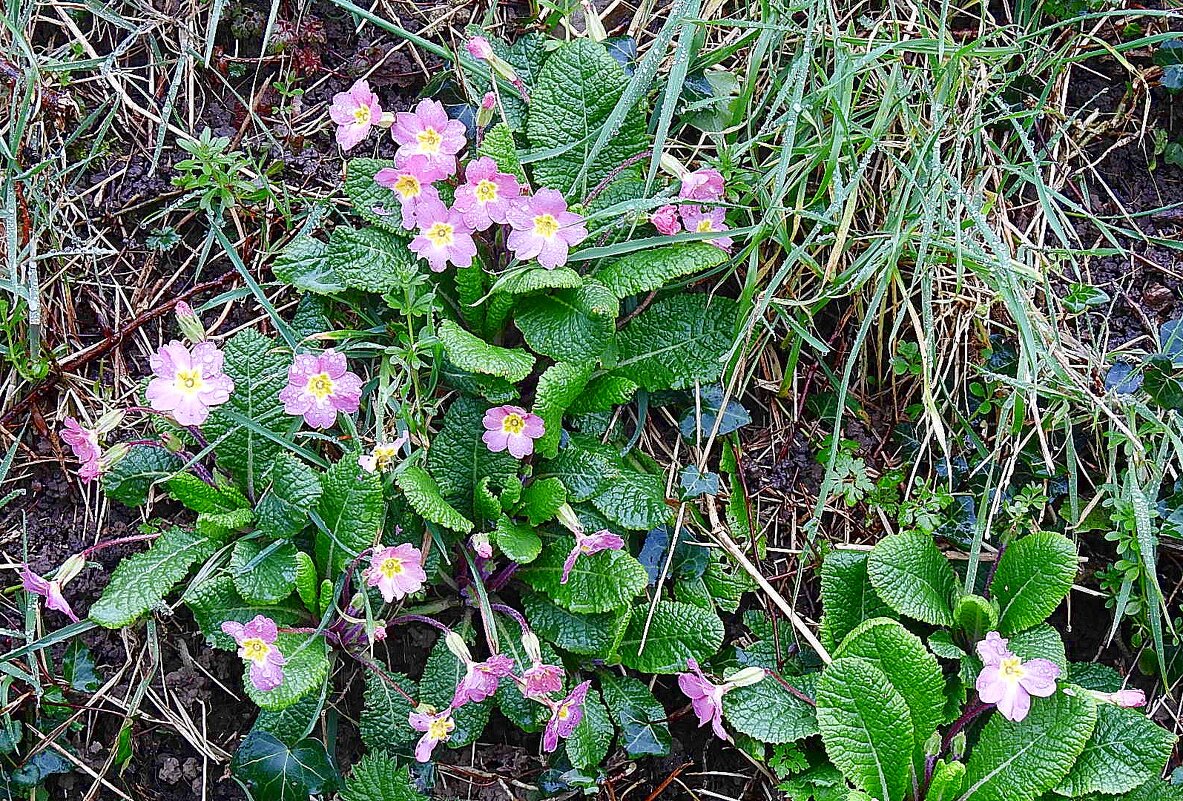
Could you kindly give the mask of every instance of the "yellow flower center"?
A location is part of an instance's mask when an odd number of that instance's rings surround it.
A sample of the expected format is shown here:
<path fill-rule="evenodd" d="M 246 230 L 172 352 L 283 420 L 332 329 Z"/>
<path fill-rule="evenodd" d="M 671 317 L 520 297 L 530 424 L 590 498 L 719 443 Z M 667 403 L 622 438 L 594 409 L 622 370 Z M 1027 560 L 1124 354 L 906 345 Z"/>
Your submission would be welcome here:
<path fill-rule="evenodd" d="M 534 218 L 534 229 L 535 233 L 550 239 L 557 233 L 559 226 L 558 222 L 553 215 L 548 213 L 539 215 Z"/>
<path fill-rule="evenodd" d="M 502 424 L 504 432 L 515 435 L 521 433 L 524 429 L 525 425 L 525 421 L 522 416 L 516 413 L 510 413 L 504 419 Z"/>
<path fill-rule="evenodd" d="M 318 400 L 322 401 L 333 394 L 334 384 L 328 373 L 320 373 L 309 377 L 307 384 L 307 390 L 315 396 Z"/>
<path fill-rule="evenodd" d="M 1022 667 L 1021 659 L 1016 658 L 1005 659 L 1001 661 L 999 668 L 1001 675 L 1005 678 L 1012 681 L 1017 681 L 1025 675 L 1025 671 Z"/>
<path fill-rule="evenodd" d="M 438 718 L 431 722 L 427 732 L 432 739 L 439 740 L 445 740 L 449 737 L 451 732 L 455 725 L 453 721 L 449 718 Z"/>
<path fill-rule="evenodd" d="M 427 230 L 426 236 L 438 249 L 452 245 L 454 241 L 454 227 L 450 224 L 442 222 L 436 222 Z"/>
<path fill-rule="evenodd" d="M 380 571 L 386 578 L 391 579 L 396 576 L 400 575 L 404 572 L 404 568 L 402 560 L 394 557 L 388 557 L 381 562 Z"/>
<path fill-rule="evenodd" d="M 711 220 L 708 218 L 702 218 L 697 225 L 697 232 L 702 233 L 712 232 L 713 228 Z"/>
<path fill-rule="evenodd" d="M 371 119 L 371 110 L 368 105 L 358 106 L 353 113 L 354 118 L 356 123 L 362 125 L 370 123 Z"/>
<path fill-rule="evenodd" d="M 421 184 L 417 177 L 408 173 L 404 173 L 398 177 L 394 185 L 394 190 L 404 199 L 417 197 L 421 194 L 422 190 Z"/>
<path fill-rule="evenodd" d="M 202 390 L 204 386 L 200 371 L 196 369 L 190 369 L 188 370 L 177 370 L 175 378 L 176 387 L 183 392 L 190 393 L 196 393 Z"/>
<path fill-rule="evenodd" d="M 557 714 L 557 718 L 561 720 L 566 720 L 570 715 L 570 710 L 568 706 L 564 704 L 559 707 Z"/>
<path fill-rule="evenodd" d="M 433 128 L 429 128 L 417 134 L 417 138 L 420 152 L 427 154 L 434 154 L 439 152 L 442 141 L 442 135 Z"/>
<path fill-rule="evenodd" d="M 487 180 L 481 180 L 477 185 L 475 192 L 475 196 L 481 203 L 488 203 L 497 199 L 498 195 L 498 190 L 497 186 L 494 182 Z"/>
<path fill-rule="evenodd" d="M 249 638 L 242 641 L 241 648 L 243 649 L 245 658 L 251 661 L 258 662 L 264 661 L 272 648 L 260 638 Z"/>
<path fill-rule="evenodd" d="M 373 451 L 373 455 L 379 468 L 385 470 L 396 458 L 398 454 L 398 448 L 392 445 L 376 445 Z"/>

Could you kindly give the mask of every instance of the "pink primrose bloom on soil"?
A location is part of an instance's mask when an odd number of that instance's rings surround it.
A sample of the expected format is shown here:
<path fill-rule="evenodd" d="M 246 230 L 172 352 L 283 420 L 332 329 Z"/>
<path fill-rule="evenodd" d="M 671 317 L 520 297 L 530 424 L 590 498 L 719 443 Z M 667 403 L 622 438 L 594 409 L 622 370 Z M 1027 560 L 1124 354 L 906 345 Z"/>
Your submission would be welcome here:
<path fill-rule="evenodd" d="M 508 211 L 520 194 L 520 187 L 516 178 L 510 174 L 499 172 L 495 162 L 490 157 L 482 157 L 468 163 L 465 168 L 465 183 L 457 188 L 454 209 L 460 212 L 469 228 L 475 231 L 484 231 L 495 223 L 506 224 Z"/>
<path fill-rule="evenodd" d="M 413 729 L 424 733 L 416 745 L 414 752 L 416 760 L 420 762 L 426 762 L 430 761 L 433 750 L 439 743 L 446 742 L 451 736 L 456 724 L 452 718 L 452 708 L 448 708 L 440 712 L 436 713 L 429 707 L 422 706 L 410 713 L 409 722 Z"/>
<path fill-rule="evenodd" d="M 66 417 L 63 422 L 63 428 L 60 433 L 60 437 L 71 449 L 74 455 L 81 463 L 79 474 L 80 479 L 85 483 L 97 479 L 101 472 L 101 461 L 102 452 L 96 431 L 82 427 L 74 417 Z"/>
<path fill-rule="evenodd" d="M 234 381 L 223 373 L 223 354 L 209 341 L 198 342 L 190 349 L 180 342 L 175 340 L 159 349 L 149 360 L 154 376 L 146 391 L 146 398 L 153 409 L 163 412 L 171 412 L 178 423 L 185 426 L 200 426 L 208 418 L 210 409 L 226 402 L 234 388 Z"/>
<path fill-rule="evenodd" d="M 542 418 L 512 404 L 489 409 L 482 420 L 485 430 L 482 440 L 492 452 L 507 451 L 517 459 L 522 459 L 533 453 L 534 440 L 544 436 L 545 430 Z"/>
<path fill-rule="evenodd" d="M 440 200 L 432 200 L 420 204 L 415 215 L 419 232 L 409 245 L 409 249 L 428 261 L 431 271 L 442 272 L 449 263 L 462 267 L 469 267 L 477 251 L 470 228 L 459 211 L 446 208 Z"/>
<path fill-rule="evenodd" d="M 709 208 L 691 205 L 681 207 L 681 218 L 686 230 L 693 233 L 711 233 L 722 232 L 730 230 L 725 221 L 725 210 L 720 207 Z M 729 253 L 733 245 L 732 237 L 717 237 L 705 241 Z"/>
<path fill-rule="evenodd" d="M 683 178 L 679 194 L 681 198 L 691 200 L 719 200 L 724 194 L 724 178 L 718 170 L 711 168 L 705 168 L 689 173 Z"/>
<path fill-rule="evenodd" d="M 464 123 L 449 119 L 441 102 L 426 99 L 419 102 L 413 112 L 398 112 L 391 130 L 392 136 L 400 146 L 396 156 L 396 163 L 400 164 L 409 157 L 418 154 L 425 156 L 434 180 L 440 180 L 452 176 L 457 170 L 456 156 L 466 145 Z"/>
<path fill-rule="evenodd" d="M 513 660 L 503 655 L 494 655 L 483 662 L 468 661 L 465 675 L 458 684 L 452 703 L 452 708 L 458 708 L 469 702 L 478 703 L 490 697 L 496 692 L 501 678 L 510 675 L 514 666 Z"/>
<path fill-rule="evenodd" d="M 351 413 L 358 411 L 360 404 L 360 394 L 362 382 L 359 376 L 349 371 L 346 356 L 331 349 L 319 355 L 303 353 L 296 356 L 288 372 L 288 385 L 278 394 L 286 413 L 296 416 L 302 416 L 308 425 L 317 428 L 327 428 L 335 423 L 338 412 Z"/>
<path fill-rule="evenodd" d="M 371 91 L 367 81 L 363 79 L 355 82 L 347 91 L 335 94 L 329 110 L 330 117 L 337 126 L 336 140 L 343 150 L 347 151 L 363 141 L 368 136 L 373 126 L 382 118 L 382 110 L 378 97 Z"/>
<path fill-rule="evenodd" d="M 623 548 L 625 543 L 622 537 L 604 529 L 591 534 L 587 534 L 581 531 L 576 531 L 576 544 L 569 553 L 564 563 L 560 583 L 565 584 L 579 557 L 583 555 L 590 555 L 607 550 L 619 550 Z"/>
<path fill-rule="evenodd" d="M 566 738 L 571 735 L 583 717 L 583 707 L 591 681 L 585 681 L 574 688 L 568 696 L 553 706 L 551 716 L 545 727 L 542 742 L 544 751 L 553 752 L 557 747 L 560 738 Z"/>
<path fill-rule="evenodd" d="M 390 546 L 377 550 L 371 557 L 369 568 L 365 572 L 365 579 L 368 586 L 378 587 L 385 601 L 390 604 L 422 589 L 427 577 L 422 565 L 422 553 L 411 544 L 404 543 L 396 546 Z"/>
<path fill-rule="evenodd" d="M 270 691 L 280 686 L 283 682 L 286 659 L 275 644 L 278 632 L 276 623 L 271 619 L 262 615 L 258 615 L 245 625 L 234 621 L 226 621 L 221 624 L 222 631 L 233 638 L 239 647 L 237 654 L 250 664 L 249 675 L 252 683 L 259 691 Z"/>
<path fill-rule="evenodd" d="M 416 227 L 419 208 L 426 203 L 439 201 L 438 191 L 432 184 L 434 174 L 427 156 L 416 154 L 403 159 L 399 166 L 382 168 L 375 174 L 374 179 L 377 184 L 395 193 L 400 203 L 401 215 L 401 224 L 404 229 L 411 230 Z"/>
<path fill-rule="evenodd" d="M 46 607 L 62 612 L 73 621 L 77 622 L 79 619 L 73 611 L 64 596 L 61 584 L 58 580 L 49 580 L 33 572 L 26 563 L 21 569 L 22 587 L 26 591 L 44 598 Z"/>
<path fill-rule="evenodd" d="M 561 193 L 552 189 L 540 189 L 536 194 L 518 199 L 507 211 L 507 222 L 514 228 L 507 238 L 507 245 L 517 258 L 524 261 L 536 258 L 540 265 L 548 269 L 555 269 L 567 262 L 570 247 L 578 244 L 588 237 L 588 233 L 583 217 L 567 210 L 567 204 Z"/>
<path fill-rule="evenodd" d="M 994 703 L 1004 718 L 1013 721 L 1022 721 L 1029 713 L 1032 696 L 1047 697 L 1054 693 L 1060 668 L 1048 659 L 1036 659 L 1024 662 L 1008 649 L 1008 641 L 995 632 L 990 632 L 977 646 L 978 655 L 982 658 L 984 667 L 976 682 L 976 688 L 983 703 Z"/>

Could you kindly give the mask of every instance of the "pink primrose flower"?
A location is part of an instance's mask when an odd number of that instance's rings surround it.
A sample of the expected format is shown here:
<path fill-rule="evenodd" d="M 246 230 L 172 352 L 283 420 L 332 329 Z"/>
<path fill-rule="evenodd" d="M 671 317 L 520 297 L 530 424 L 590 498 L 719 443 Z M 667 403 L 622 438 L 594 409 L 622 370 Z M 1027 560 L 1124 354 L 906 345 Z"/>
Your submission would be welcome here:
<path fill-rule="evenodd" d="M 718 170 L 711 168 L 704 168 L 687 174 L 682 180 L 679 196 L 684 199 L 709 201 L 721 199 L 724 192 L 724 178 Z"/>
<path fill-rule="evenodd" d="M 551 694 L 561 691 L 563 682 L 564 672 L 562 668 L 537 661 L 532 667 L 523 672 L 522 677 L 525 686 L 523 692 L 524 696 L 536 700 Z"/>
<path fill-rule="evenodd" d="M 490 59 L 493 55 L 493 50 L 487 38 L 483 36 L 475 36 L 466 41 L 466 47 L 469 53 L 476 59 L 484 61 Z"/>
<path fill-rule="evenodd" d="M 338 412 L 351 413 L 358 411 L 360 404 L 360 394 L 362 382 L 359 376 L 349 371 L 346 356 L 331 349 L 319 355 L 303 353 L 296 356 L 288 372 L 288 385 L 279 393 L 279 398 L 284 404 L 285 412 L 291 415 L 302 416 L 307 424 L 316 428 L 327 428 L 335 423 Z"/>
<path fill-rule="evenodd" d="M 978 643 L 977 650 L 983 661 L 984 667 L 976 682 L 976 687 L 982 702 L 995 704 L 999 712 L 1005 718 L 1012 721 L 1022 721 L 1030 710 L 1031 696 L 1048 697 L 1056 691 L 1056 680 L 1060 674 L 1060 668 L 1048 659 L 1036 659 L 1024 662 L 1008 649 L 1008 641 L 995 632 L 989 632 L 984 640 Z"/>
<path fill-rule="evenodd" d="M 400 146 L 396 156 L 396 163 L 400 164 L 409 157 L 418 154 L 425 156 L 434 180 L 440 180 L 452 176 L 457 170 L 456 156 L 466 145 L 464 124 L 457 120 L 449 119 L 441 103 L 437 101 L 425 99 L 419 102 L 413 112 L 398 112 L 391 130 L 392 136 Z"/>
<path fill-rule="evenodd" d="M 458 683 L 452 703 L 452 708 L 458 708 L 469 702 L 478 703 L 490 697 L 496 692 L 501 678 L 510 675 L 514 666 L 513 660 L 503 655 L 494 655 L 482 662 L 467 661 L 465 675 Z"/>
<path fill-rule="evenodd" d="M 668 204 L 657 209 L 654 213 L 650 215 L 650 221 L 659 232 L 664 235 L 673 235 L 678 233 L 682 230 L 677 209 L 674 205 Z"/>
<path fill-rule="evenodd" d="M 369 568 L 365 572 L 365 579 L 368 586 L 378 587 L 385 601 L 391 603 L 419 591 L 427 580 L 426 574 L 422 566 L 422 553 L 410 543 L 378 549 L 371 557 Z"/>
<path fill-rule="evenodd" d="M 468 163 L 465 168 L 465 183 L 457 188 L 454 209 L 461 213 L 467 226 L 475 231 L 484 231 L 495 223 L 506 224 L 508 211 L 520 194 L 520 187 L 516 178 L 512 175 L 498 171 L 496 163 L 490 157 L 482 157 Z"/>
<path fill-rule="evenodd" d="M 408 248 L 429 262 L 430 269 L 434 272 L 443 272 L 449 263 L 462 267 L 470 266 L 477 251 L 470 227 L 465 222 L 463 215 L 455 209 L 447 209 L 440 200 L 430 200 L 420 204 L 416 212 L 416 222 L 420 233 L 409 244 Z"/>
<path fill-rule="evenodd" d="M 382 116 L 382 110 L 378 97 L 371 91 L 367 81 L 363 79 L 355 82 L 347 91 L 335 94 L 329 110 L 330 118 L 338 126 L 335 134 L 337 143 L 345 150 L 349 150 L 364 140 Z"/>
<path fill-rule="evenodd" d="M 584 681 L 573 689 L 567 697 L 552 706 L 552 714 L 545 727 L 542 744 L 545 751 L 552 752 L 556 749 L 560 738 L 567 738 L 573 733 L 583 716 L 583 707 L 590 685 L 590 681 Z"/>
<path fill-rule="evenodd" d="M 234 381 L 223 373 L 223 355 L 212 342 L 200 341 L 190 349 L 180 342 L 175 340 L 159 349 L 149 360 L 154 376 L 146 389 L 146 397 L 153 409 L 164 412 L 171 412 L 178 423 L 185 426 L 200 426 L 208 418 L 210 409 L 226 402 L 234 388 Z"/>
<path fill-rule="evenodd" d="M 433 750 L 439 743 L 446 742 L 451 736 L 456 724 L 452 718 L 453 709 L 450 707 L 438 713 L 428 706 L 422 705 L 410 713 L 409 722 L 413 729 L 424 733 L 415 747 L 414 754 L 417 761 L 422 762 L 430 761 Z"/>
<path fill-rule="evenodd" d="M 270 691 L 280 686 L 284 679 L 284 666 L 287 660 L 275 644 L 278 632 L 275 621 L 262 615 L 258 615 L 245 625 L 234 621 L 226 621 L 221 624 L 221 630 L 233 638 L 239 647 L 237 654 L 250 664 L 249 675 L 252 683 L 259 691 Z"/>
<path fill-rule="evenodd" d="M 730 230 L 725 221 L 725 210 L 720 207 L 704 207 L 692 205 L 681 206 L 681 218 L 686 230 L 693 233 L 713 233 Z M 716 237 L 706 241 L 729 253 L 733 245 L 732 237 Z"/>
<path fill-rule="evenodd" d="M 99 443 L 97 431 L 82 427 L 74 417 L 66 417 L 63 422 L 63 428 L 60 434 L 61 439 L 70 447 L 74 455 L 81 463 L 79 474 L 80 479 L 86 483 L 98 478 L 101 472 L 101 463 L 102 451 Z"/>
<path fill-rule="evenodd" d="M 79 619 L 73 611 L 64 596 L 60 580 L 49 580 L 32 572 L 28 564 L 24 564 L 21 568 L 22 587 L 26 591 L 44 598 L 46 607 L 63 613 L 73 621 L 77 622 Z"/>
<path fill-rule="evenodd" d="M 506 450 L 517 459 L 522 459 L 533 453 L 534 440 L 544 436 L 545 430 L 542 418 L 512 404 L 489 409 L 482 420 L 485 430 L 482 439 L 490 451 L 497 452 Z"/>
<path fill-rule="evenodd" d="M 604 529 L 588 535 L 582 531 L 577 531 L 575 535 L 576 539 L 575 545 L 569 553 L 564 563 L 560 583 L 564 584 L 568 582 L 569 575 L 581 555 L 590 555 L 607 550 L 619 550 L 624 548 L 625 543 L 622 537 Z"/>
<path fill-rule="evenodd" d="M 377 184 L 395 193 L 399 201 L 401 210 L 401 224 L 404 229 L 410 230 L 415 229 L 419 207 L 425 203 L 439 201 L 438 191 L 432 184 L 434 174 L 427 156 L 417 154 L 406 157 L 398 166 L 382 168 L 375 174 L 374 179 Z"/>
<path fill-rule="evenodd" d="M 560 193 L 552 189 L 540 189 L 536 194 L 518 199 L 506 213 L 507 221 L 513 229 L 507 238 L 507 245 L 517 258 L 523 261 L 536 258 L 540 265 L 548 269 L 555 269 L 567 262 L 570 247 L 578 244 L 588 237 L 588 233 L 583 217 L 567 210 L 567 203 Z"/>

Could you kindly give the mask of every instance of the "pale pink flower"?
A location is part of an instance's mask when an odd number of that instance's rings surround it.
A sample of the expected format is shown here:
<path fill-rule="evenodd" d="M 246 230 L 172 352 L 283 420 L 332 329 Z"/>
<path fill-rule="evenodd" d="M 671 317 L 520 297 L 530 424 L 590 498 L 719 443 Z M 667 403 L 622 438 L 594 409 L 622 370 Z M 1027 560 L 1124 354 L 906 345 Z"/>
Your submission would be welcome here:
<path fill-rule="evenodd" d="M 284 678 L 283 668 L 287 660 L 275 644 L 278 632 L 276 623 L 271 619 L 262 615 L 258 615 L 245 625 L 234 621 L 226 621 L 221 624 L 221 630 L 233 638 L 239 647 L 237 655 L 250 663 L 249 677 L 252 683 L 259 691 L 270 691 L 280 686 Z"/>
<path fill-rule="evenodd" d="M 976 682 L 976 687 L 982 702 L 995 704 L 1004 718 L 1013 721 L 1022 721 L 1029 713 L 1031 696 L 1048 697 L 1054 693 L 1061 669 L 1048 659 L 1036 659 L 1025 662 L 1008 650 L 1008 641 L 995 632 L 989 632 L 984 640 L 978 643 L 977 650 L 983 661 L 984 667 Z"/>
<path fill-rule="evenodd" d="M 626 545 L 622 537 L 604 529 L 588 535 L 581 530 L 575 533 L 576 543 L 565 559 L 560 584 L 566 584 L 571 571 L 581 555 L 589 555 L 608 550 L 620 550 Z"/>
<path fill-rule="evenodd" d="M 316 428 L 327 428 L 335 422 L 338 412 L 351 413 L 358 411 L 360 403 L 361 378 L 348 370 L 347 360 L 344 354 L 331 349 L 319 355 L 303 353 L 296 356 L 288 372 L 288 385 L 279 393 L 279 398 L 284 404 L 285 412 L 291 415 L 302 416 L 307 424 Z"/>
<path fill-rule="evenodd" d="M 37 574 L 33 573 L 28 565 L 24 564 L 21 569 L 22 585 L 23 589 L 30 593 L 38 595 L 44 598 L 46 607 L 62 612 L 73 621 L 77 622 L 79 619 L 73 611 L 64 596 L 60 580 L 49 580 Z"/>
<path fill-rule="evenodd" d="M 391 134 L 400 147 L 396 155 L 396 163 L 401 164 L 412 155 L 421 154 L 425 156 L 434 180 L 440 180 L 452 176 L 457 170 L 456 154 L 460 152 L 466 144 L 464 123 L 449 119 L 441 103 L 437 101 L 424 99 L 416 106 L 414 112 L 397 112 Z"/>
<path fill-rule="evenodd" d="M 726 693 L 737 687 L 751 685 L 764 679 L 765 671 L 760 668 L 746 668 L 737 672 L 727 681 L 721 684 L 717 684 L 708 679 L 694 659 L 690 658 L 687 662 L 690 672 L 678 673 L 678 684 L 683 693 L 690 699 L 700 727 L 710 723 L 715 735 L 724 741 L 733 742 L 723 726 L 722 698 Z"/>
<path fill-rule="evenodd" d="M 153 410 L 171 412 L 178 423 L 185 426 L 204 424 L 209 415 L 210 409 L 226 402 L 234 388 L 234 381 L 223 373 L 223 354 L 210 341 L 197 342 L 191 350 L 182 343 L 175 340 L 159 349 L 148 361 L 155 376 L 147 387 L 146 397 Z"/>
<path fill-rule="evenodd" d="M 449 262 L 461 268 L 470 266 L 477 251 L 470 228 L 459 211 L 447 208 L 438 200 L 430 200 L 420 204 L 416 212 L 416 222 L 420 233 L 408 245 L 409 249 L 428 261 L 431 271 L 443 272 Z"/>
<path fill-rule="evenodd" d="M 1111 703 L 1123 708 L 1136 708 L 1144 706 L 1146 702 L 1145 694 L 1142 690 L 1134 689 L 1126 689 L 1110 694 L 1109 699 Z"/>
<path fill-rule="evenodd" d="M 668 204 L 657 209 L 654 213 L 650 215 L 650 221 L 659 232 L 664 235 L 673 235 L 682 231 L 677 209 L 674 205 Z"/>
<path fill-rule="evenodd" d="M 469 702 L 478 703 L 490 697 L 496 692 L 501 678 L 510 675 L 514 666 L 513 660 L 503 655 L 494 655 L 482 663 L 467 660 L 465 675 L 458 684 L 451 704 L 452 708 L 458 708 Z"/>
<path fill-rule="evenodd" d="M 475 36 L 466 41 L 466 47 L 469 53 L 476 59 L 484 61 L 490 59 L 493 55 L 493 50 L 487 38 L 480 36 Z"/>
<path fill-rule="evenodd" d="M 692 200 L 719 200 L 724 194 L 724 178 L 718 170 L 711 168 L 704 168 L 687 174 L 683 177 L 679 194 L 681 198 Z"/>
<path fill-rule="evenodd" d="M 355 82 L 347 91 L 335 94 L 329 112 L 331 120 L 337 124 L 336 140 L 343 150 L 349 150 L 364 140 L 382 116 L 382 109 L 378 98 L 370 89 L 367 81 L 363 79 Z"/>
<path fill-rule="evenodd" d="M 408 441 L 408 434 L 404 433 L 393 441 L 377 443 L 370 453 L 358 456 L 358 465 L 369 473 L 384 472 L 393 467 L 402 449 Z"/>
<path fill-rule="evenodd" d="M 417 761 L 422 762 L 428 762 L 436 745 L 449 739 L 456 725 L 452 717 L 452 708 L 448 708 L 436 714 L 430 706 L 422 705 L 410 713 L 409 722 L 413 729 L 424 733 L 415 747 L 414 754 Z"/>
<path fill-rule="evenodd" d="M 564 674 L 563 668 L 539 662 L 536 662 L 532 667 L 523 672 L 522 677 L 524 684 L 523 696 L 537 700 L 550 694 L 561 691 Z"/>
<path fill-rule="evenodd" d="M 430 184 L 435 180 L 429 159 L 421 153 L 404 158 L 398 166 L 382 168 L 375 174 L 374 179 L 377 184 L 395 193 L 400 203 L 402 227 L 408 230 L 415 229 L 419 207 L 426 202 L 439 202 L 438 190 Z"/>
<path fill-rule="evenodd" d="M 590 681 L 584 681 L 573 689 L 568 696 L 551 707 L 552 714 L 545 727 L 542 742 L 544 751 L 551 752 L 556 749 L 560 738 L 569 738 L 583 717 L 583 707 L 590 685 Z"/>
<path fill-rule="evenodd" d="M 567 203 L 558 191 L 551 189 L 540 189 L 535 195 L 519 198 L 506 213 L 507 221 L 513 228 L 507 239 L 507 246 L 521 261 L 537 258 L 540 265 L 548 269 L 554 269 L 566 263 L 570 247 L 579 244 L 589 235 L 583 217 L 567 210 Z"/>
<path fill-rule="evenodd" d="M 713 207 L 709 208 L 692 205 L 681 206 L 681 218 L 686 230 L 693 233 L 715 233 L 730 230 L 725 221 L 725 210 L 720 207 Z M 705 241 L 729 253 L 733 245 L 732 237 L 715 237 Z"/>
<path fill-rule="evenodd" d="M 488 157 L 482 157 L 468 163 L 465 168 L 465 183 L 457 188 L 453 208 L 461 213 L 467 226 L 475 231 L 484 231 L 496 223 L 503 224 L 507 222 L 507 214 L 514 201 L 520 194 L 520 187 L 516 178 L 512 175 L 498 171 L 496 162 Z"/>
<path fill-rule="evenodd" d="M 63 422 L 63 428 L 60 434 L 61 439 L 70 447 L 74 455 L 81 463 L 79 474 L 80 479 L 85 483 L 97 479 L 101 472 L 101 462 L 102 452 L 96 431 L 82 427 L 74 417 L 66 417 Z"/>
<path fill-rule="evenodd" d="M 371 644 L 385 640 L 387 635 L 387 630 L 384 624 L 379 623 L 374 626 L 373 630 L 368 633 L 368 639 Z"/>
<path fill-rule="evenodd" d="M 422 553 L 411 544 L 401 544 L 380 549 L 371 555 L 370 566 L 364 574 L 367 585 L 371 587 L 378 587 L 385 601 L 389 604 L 421 590 L 427 578 L 422 565 Z"/>
<path fill-rule="evenodd" d="M 483 559 L 490 559 L 493 555 L 493 550 L 491 540 L 488 532 L 476 532 L 470 538 L 470 545 L 477 556 Z"/>
<path fill-rule="evenodd" d="M 506 450 L 517 459 L 522 459 L 533 453 L 534 445 L 533 441 L 543 436 L 546 430 L 542 418 L 519 407 L 511 405 L 504 405 L 487 410 L 482 421 L 485 429 L 482 439 L 490 451 L 497 452 Z"/>

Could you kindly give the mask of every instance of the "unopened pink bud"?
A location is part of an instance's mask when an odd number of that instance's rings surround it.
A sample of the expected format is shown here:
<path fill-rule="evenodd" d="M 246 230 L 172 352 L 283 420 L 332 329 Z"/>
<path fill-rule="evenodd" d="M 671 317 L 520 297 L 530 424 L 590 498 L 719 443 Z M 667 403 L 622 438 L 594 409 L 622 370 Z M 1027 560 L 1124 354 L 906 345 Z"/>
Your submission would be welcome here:
<path fill-rule="evenodd" d="M 481 107 L 486 110 L 492 110 L 495 106 L 496 102 L 496 98 L 493 92 L 487 92 L 482 99 Z"/>
<path fill-rule="evenodd" d="M 481 60 L 489 60 L 493 55 L 492 47 L 486 38 L 482 36 L 475 36 L 467 41 L 466 46 L 469 53 L 475 58 Z"/>
<path fill-rule="evenodd" d="M 1128 689 L 1112 693 L 1109 698 L 1115 705 L 1125 708 L 1136 708 L 1144 706 L 1146 702 L 1144 691 L 1133 689 Z"/>

